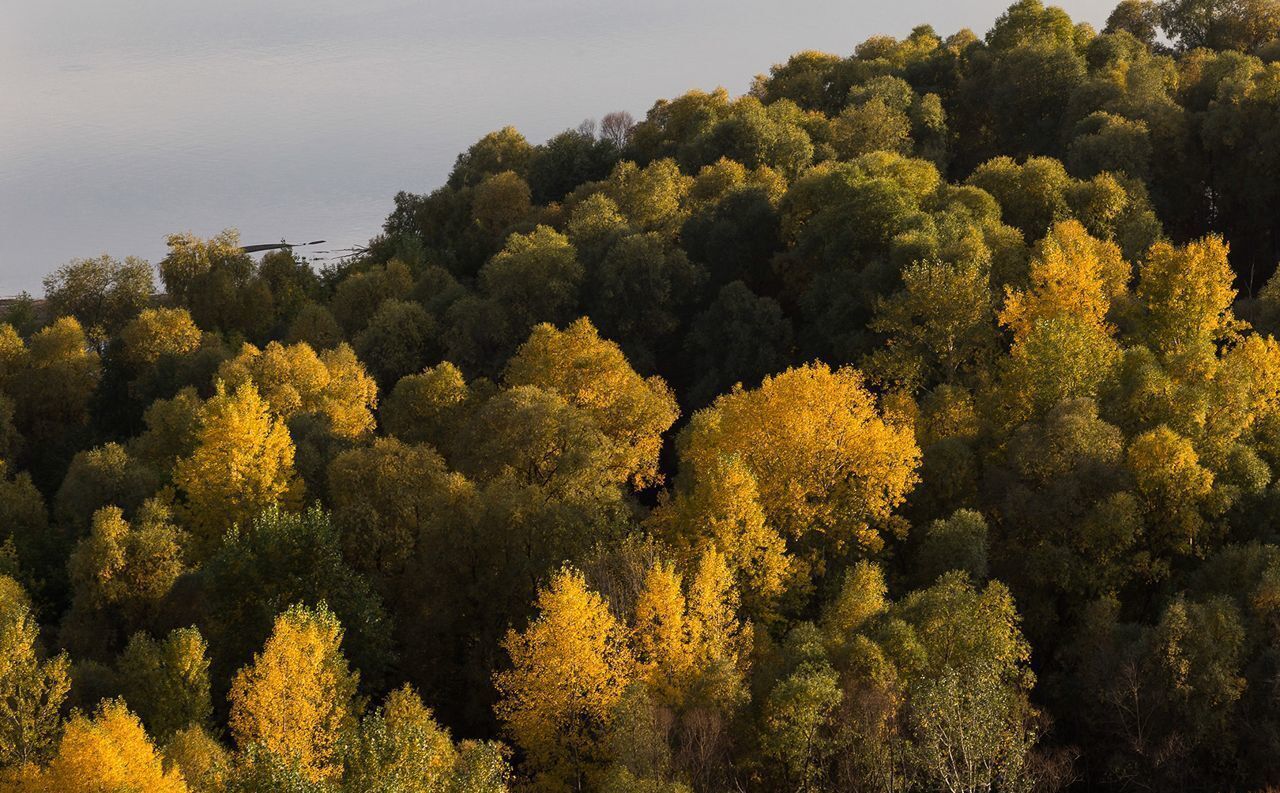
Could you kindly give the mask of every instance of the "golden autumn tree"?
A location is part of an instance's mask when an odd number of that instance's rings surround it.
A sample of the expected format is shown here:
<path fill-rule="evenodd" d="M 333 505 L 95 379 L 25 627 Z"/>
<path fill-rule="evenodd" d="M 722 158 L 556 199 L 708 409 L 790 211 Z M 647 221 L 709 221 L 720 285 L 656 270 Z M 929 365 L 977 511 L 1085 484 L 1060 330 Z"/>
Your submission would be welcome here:
<path fill-rule="evenodd" d="M 1198 446 L 1204 456 L 1217 460 L 1224 459 L 1235 443 L 1252 435 L 1259 443 L 1260 450 L 1270 462 L 1277 461 L 1280 437 L 1280 343 L 1274 337 L 1250 334 L 1222 352 L 1211 386 L 1212 397 L 1204 414 L 1203 428 L 1197 434 Z"/>
<path fill-rule="evenodd" d="M 677 704 L 681 699 L 693 661 L 686 615 L 687 606 L 681 577 L 672 564 L 659 560 L 645 574 L 643 587 L 636 601 L 630 636 L 630 642 L 636 662 L 635 673 L 661 701 Z"/>
<path fill-rule="evenodd" d="M 378 405 L 378 395 L 376 382 L 357 357 L 350 345 L 341 342 L 337 347 L 320 352 L 320 359 L 327 371 L 328 381 L 322 394 L 318 412 L 329 420 L 331 431 L 341 438 L 360 438 L 373 430 L 375 423 L 372 411 Z"/>
<path fill-rule="evenodd" d="M 734 572 L 746 612 L 757 618 L 768 616 L 776 600 L 783 592 L 791 574 L 792 561 L 787 552 L 785 540 L 766 520 L 755 478 L 739 456 L 713 460 L 696 479 L 683 478 L 675 495 L 652 514 L 650 524 L 663 540 L 672 545 L 683 558 L 692 560 L 709 545 L 720 553 Z"/>
<path fill-rule="evenodd" d="M 14 378 L 20 370 L 24 366 L 27 354 L 26 345 L 22 337 L 11 323 L 0 323 L 0 389 L 11 390 Z"/>
<path fill-rule="evenodd" d="M 738 618 L 739 594 L 725 556 L 713 548 L 708 548 L 697 560 L 693 568 L 686 595 L 688 640 L 695 675 L 686 699 L 727 710 L 740 703 L 746 696 L 744 676 L 747 656 L 752 640 L 752 627 Z"/>
<path fill-rule="evenodd" d="M 1054 224 L 1035 248 L 1030 267 L 1030 288 L 1023 290 L 1007 289 L 1005 304 L 999 316 L 1000 324 L 1014 332 L 1015 340 L 1023 339 L 1037 322 L 1066 315 L 1077 317 L 1101 329 L 1106 329 L 1106 317 L 1113 301 L 1125 294 L 1131 275 L 1130 268 L 1116 243 L 1092 238 L 1079 221 L 1069 220 Z"/>
<path fill-rule="evenodd" d="M 229 751 L 202 727 L 193 725 L 176 733 L 164 746 L 164 761 L 166 766 L 180 772 L 192 793 L 221 793 L 225 790 L 226 780 L 231 762 Z"/>
<path fill-rule="evenodd" d="M 847 368 L 836 370 L 815 363 L 766 378 L 757 390 L 736 390 L 694 415 L 679 444 L 682 473 L 697 479 L 710 474 L 723 458 L 738 458 L 755 479 L 766 520 L 787 538 L 822 537 L 836 547 L 850 543 L 874 550 L 884 543 L 876 525 L 886 522 L 917 480 L 916 469 L 921 455 L 910 430 L 884 420 L 858 372 Z"/>
<path fill-rule="evenodd" d="M 867 624 L 874 617 L 888 609 L 887 588 L 883 572 L 879 566 L 865 560 L 856 564 L 846 572 L 839 594 L 828 604 L 823 616 L 822 628 L 832 645 L 846 642 Z"/>
<path fill-rule="evenodd" d="M 1212 343 L 1229 335 L 1240 327 L 1230 309 L 1236 296 L 1233 285 L 1235 277 L 1228 260 L 1228 247 L 1220 237 L 1211 236 L 1179 248 L 1164 242 L 1154 244 L 1139 269 L 1137 296 L 1144 310 L 1143 327 L 1146 344 L 1166 360 L 1187 356 L 1212 355 Z"/>
<path fill-rule="evenodd" d="M 339 647 L 344 633 L 335 615 L 322 605 L 315 609 L 295 605 L 279 616 L 262 652 L 234 678 L 229 697 L 231 704 L 229 723 L 232 736 L 242 749 L 256 748 L 282 761 L 312 781 L 333 780 L 342 772 L 342 742 L 354 725 L 358 674 L 349 669 Z"/>
<path fill-rule="evenodd" d="M 244 344 L 237 355 L 221 363 L 217 376 L 230 391 L 244 384 L 251 384 L 277 415 L 286 420 L 316 404 L 327 380 L 327 371 L 312 348 L 304 343 L 285 346 L 276 341 L 261 349 L 249 343 Z"/>
<path fill-rule="evenodd" d="M 199 349 L 203 335 L 185 308 L 146 308 L 125 326 L 120 335 L 123 359 L 135 367 L 140 368 L 154 364 L 166 356 L 180 356 L 192 353 Z"/>
<path fill-rule="evenodd" d="M 180 771 L 165 769 L 160 756 L 139 721 L 120 700 L 103 701 L 92 719 L 78 712 L 69 720 L 55 754 L 48 767 L 37 773 L 29 774 L 14 787 L 15 793 L 104 793 L 108 791 L 145 791 L 149 793 L 185 793 L 189 790 Z"/>
<path fill-rule="evenodd" d="M 523 632 L 510 631 L 503 643 L 512 660 L 512 668 L 495 676 L 495 684 L 502 698 L 494 710 L 510 735 L 524 751 L 537 788 L 551 791 L 581 789 L 595 774 L 604 760 L 602 741 L 632 673 L 633 657 L 627 646 L 625 628 L 610 611 L 603 598 L 589 590 L 582 574 L 570 568 L 559 571 L 537 597 L 538 615 Z"/>
<path fill-rule="evenodd" d="M 294 474 L 294 446 L 283 420 L 272 414 L 268 404 L 252 384 L 245 383 L 230 392 L 220 384 L 214 397 L 201 406 L 196 450 L 176 463 L 173 481 L 186 497 L 184 517 L 198 544 L 205 548 L 214 547 L 227 530 L 239 524 L 245 524 L 269 506 L 299 500 L 301 484 Z"/>
<path fill-rule="evenodd" d="M 1205 538 L 1201 536 L 1206 526 L 1202 508 L 1213 492 L 1214 474 L 1202 466 L 1191 441 L 1163 425 L 1138 436 L 1131 441 L 1125 461 L 1130 474 L 1133 478 L 1139 500 L 1153 528 L 1153 539 L 1162 550 L 1186 554 L 1196 553 Z"/>
<path fill-rule="evenodd" d="M 636 738 L 648 753 L 671 750 L 685 772 L 695 778 L 706 778 L 706 771 L 723 759 L 728 731 L 735 712 L 747 699 L 746 675 L 753 630 L 738 617 L 738 596 L 733 574 L 722 555 L 710 547 L 690 565 L 689 574 L 683 577 L 670 562 L 658 559 L 647 569 L 633 611 L 628 639 L 635 659 L 635 682 L 620 709 L 611 739 L 622 760 L 639 747 Z M 635 730 L 643 724 L 647 707 L 652 734 L 640 739 Z M 659 728 L 655 719 L 670 722 L 667 728 Z"/>
<path fill-rule="evenodd" d="M 69 661 L 66 655 L 46 660 L 39 654 L 37 644 L 38 627 L 26 594 L 14 579 L 0 575 L 0 768 L 42 761 L 52 748 L 60 723 L 60 710 L 70 686 L 68 673 Z"/>
<path fill-rule="evenodd" d="M 1029 288 L 1019 290 L 1009 289 L 998 322 L 1013 333 L 1013 346 L 1003 366 L 997 392 L 1000 420 L 1011 426 L 1050 409 L 1064 399 L 1097 396 L 1104 383 L 1113 376 L 1120 360 L 1121 350 L 1114 338 L 1115 328 L 1106 320 L 1114 300 L 1126 294 L 1130 271 L 1116 244 L 1092 238 L 1078 221 L 1055 223 L 1037 246 L 1030 265 Z"/>
<path fill-rule="evenodd" d="M 601 337 L 588 318 L 580 318 L 561 331 L 549 324 L 538 325 L 508 364 L 504 381 L 510 386 L 532 385 L 558 394 L 570 404 L 587 412 L 613 445 L 612 454 L 620 478 L 641 489 L 661 482 L 657 464 L 663 434 L 678 419 L 679 411 L 673 394 L 660 377 L 643 378 L 632 369 L 618 345 Z"/>
<path fill-rule="evenodd" d="M 273 341 L 261 350 L 250 344 L 243 345 L 239 354 L 221 365 L 218 375 L 230 390 L 244 383 L 252 383 L 277 416 L 287 421 L 302 412 L 327 417 L 333 434 L 345 438 L 357 438 L 370 432 L 375 424 L 371 410 L 377 405 L 377 385 L 356 357 L 350 346 L 344 343 L 318 354 L 305 341 L 286 346 Z"/>

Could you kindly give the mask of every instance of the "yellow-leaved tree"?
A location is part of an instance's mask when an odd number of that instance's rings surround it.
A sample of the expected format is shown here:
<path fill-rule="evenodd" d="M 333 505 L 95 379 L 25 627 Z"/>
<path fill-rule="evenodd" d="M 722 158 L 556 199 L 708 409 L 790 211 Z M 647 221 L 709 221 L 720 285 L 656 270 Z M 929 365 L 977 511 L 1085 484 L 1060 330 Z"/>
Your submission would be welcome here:
<path fill-rule="evenodd" d="M 37 652 L 38 626 L 31 611 L 30 601 L 19 583 L 6 576 L 0 576 L 0 769 L 42 761 L 52 747 L 60 724 L 59 712 L 70 685 L 68 673 L 69 661 L 66 654 L 44 661 Z"/>
<path fill-rule="evenodd" d="M 679 411 L 674 395 L 660 377 L 643 378 L 633 370 L 618 345 L 601 337 L 588 318 L 580 318 L 562 331 L 549 324 L 538 325 L 508 364 L 504 381 L 510 386 L 532 385 L 560 395 L 570 404 L 585 411 L 612 443 L 611 454 L 620 479 L 639 489 L 661 483 L 657 459 L 662 445 L 662 434 L 678 419 Z"/>
<path fill-rule="evenodd" d="M 68 722 L 55 755 L 47 767 L 39 771 L 30 768 L 9 789 L 17 793 L 97 793 L 135 791 L 150 793 L 185 793 L 189 790 L 179 770 L 165 770 L 161 759 L 138 719 L 118 700 L 103 701 L 93 719 L 77 712 Z"/>
<path fill-rule="evenodd" d="M 636 663 L 636 677 L 645 682 L 656 701 L 677 709 L 688 706 L 714 707 L 727 710 L 740 703 L 745 692 L 742 674 L 751 634 L 750 624 L 738 619 L 738 593 L 724 556 L 711 547 L 695 560 L 687 583 L 670 563 L 659 560 L 648 570 L 635 606 L 630 638 Z"/>
<path fill-rule="evenodd" d="M 1009 291 L 998 321 L 1015 335 L 1009 358 L 1005 360 L 998 392 L 999 420 L 1009 427 L 1048 411 L 1064 399 L 1097 397 L 1103 384 L 1113 376 L 1122 354 L 1107 316 L 1115 300 L 1125 296 L 1131 273 L 1116 244 L 1095 239 L 1077 221 L 1066 221 L 1053 225 L 1038 246 L 1030 266 L 1029 289 Z"/>
<path fill-rule="evenodd" d="M 859 372 L 845 367 L 835 371 L 817 362 L 766 378 L 757 390 L 738 390 L 720 397 L 712 406 L 696 413 L 680 439 L 681 476 L 694 479 L 715 475 L 726 459 L 739 459 L 754 479 L 766 522 L 791 540 L 821 540 L 838 548 L 850 543 L 873 551 L 883 545 L 880 530 L 915 483 L 920 454 L 911 430 L 883 419 Z M 741 558 L 740 552 L 725 550 L 730 558 Z"/>
<path fill-rule="evenodd" d="M 687 592 L 687 614 L 688 638 L 695 676 L 686 699 L 726 710 L 742 703 L 746 697 L 745 683 L 746 661 L 752 640 L 752 626 L 739 618 L 739 595 L 725 556 L 711 547 L 699 557 L 693 570 Z"/>
<path fill-rule="evenodd" d="M 149 308 L 144 310 L 124 327 L 120 335 L 123 359 L 138 369 L 155 364 L 166 356 L 180 356 L 192 353 L 199 349 L 203 335 L 185 308 Z"/>
<path fill-rule="evenodd" d="M 377 385 L 346 343 L 318 354 L 306 342 L 300 342 L 287 346 L 272 341 L 263 350 L 246 343 L 237 356 L 224 362 L 219 368 L 218 377 L 232 390 L 245 383 L 253 383 L 275 414 L 286 421 L 301 413 L 315 414 L 327 417 L 333 434 L 345 438 L 357 438 L 371 431 L 374 425 L 372 410 L 377 404 Z"/>
<path fill-rule="evenodd" d="M 226 781 L 231 763 L 229 751 L 203 728 L 197 725 L 193 725 L 175 734 L 164 746 L 164 760 L 166 765 L 181 773 L 188 787 L 195 793 L 222 793 L 226 788 Z"/>
<path fill-rule="evenodd" d="M 1202 466 L 1191 441 L 1163 425 L 1136 436 L 1130 443 L 1125 462 L 1134 483 L 1138 498 L 1152 525 L 1152 541 L 1161 551 L 1185 554 L 1196 554 L 1206 539 L 1201 535 L 1207 527 L 1203 511 L 1213 492 L 1214 474 Z"/>
<path fill-rule="evenodd" d="M 1113 301 L 1126 293 L 1131 275 L 1131 269 L 1115 243 L 1093 238 L 1077 220 L 1056 223 L 1037 245 L 1030 266 L 1030 288 L 1026 290 L 1007 289 L 1005 305 L 999 316 L 1000 323 L 1014 332 L 1015 339 L 1024 338 L 1036 322 L 1065 315 L 1079 317 L 1102 329 L 1106 327 L 1106 317 Z"/>
<path fill-rule="evenodd" d="M 1233 287 L 1235 276 L 1228 259 L 1228 247 L 1220 237 L 1211 236 L 1179 248 L 1164 242 L 1154 244 L 1139 270 L 1137 295 L 1145 311 L 1142 324 L 1145 340 L 1150 348 L 1171 364 L 1181 358 L 1213 356 L 1213 343 L 1229 336 L 1240 327 L 1231 310 L 1236 294 Z"/>
<path fill-rule="evenodd" d="M 216 395 L 201 406 L 196 448 L 191 454 L 177 461 L 173 480 L 186 497 L 185 520 L 199 546 L 206 550 L 215 547 L 227 530 L 237 525 L 245 525 L 267 507 L 283 503 L 296 504 L 301 498 L 301 484 L 294 472 L 294 446 L 283 420 L 272 414 L 268 404 L 252 384 L 244 383 L 230 393 L 219 383 Z"/>
<path fill-rule="evenodd" d="M 589 590 L 582 574 L 570 568 L 559 571 L 537 597 L 538 615 L 523 632 L 510 631 L 503 643 L 511 658 L 512 668 L 495 676 L 495 683 L 502 698 L 495 711 L 509 733 L 523 751 L 536 788 L 551 791 L 581 789 L 595 778 L 606 759 L 603 743 L 615 709 L 632 675 L 634 663 L 626 642 L 626 630 L 599 595 Z"/>
<path fill-rule="evenodd" d="M 668 543 L 686 560 L 693 560 L 708 546 L 717 549 L 736 576 L 745 611 L 755 619 L 768 618 L 778 597 L 782 594 L 790 577 L 791 561 L 787 554 L 785 541 L 766 520 L 755 478 L 739 456 L 716 459 L 705 467 L 697 478 L 683 478 L 676 497 L 665 502 L 652 513 L 649 524 L 658 536 Z"/>
<path fill-rule="evenodd" d="M 636 663 L 636 674 L 662 701 L 675 704 L 681 700 L 693 661 L 686 618 L 687 606 L 681 577 L 672 564 L 659 560 L 646 572 L 641 592 L 636 601 L 630 637 Z"/>
<path fill-rule="evenodd" d="M 340 650 L 343 631 L 335 615 L 322 605 L 315 609 L 295 605 L 279 616 L 262 652 L 255 655 L 253 663 L 236 674 L 229 696 L 231 705 L 229 726 L 236 743 L 243 750 L 255 749 L 273 756 L 312 781 L 333 780 L 341 774 L 343 740 L 355 726 L 355 694 L 359 675 L 350 669 Z"/>

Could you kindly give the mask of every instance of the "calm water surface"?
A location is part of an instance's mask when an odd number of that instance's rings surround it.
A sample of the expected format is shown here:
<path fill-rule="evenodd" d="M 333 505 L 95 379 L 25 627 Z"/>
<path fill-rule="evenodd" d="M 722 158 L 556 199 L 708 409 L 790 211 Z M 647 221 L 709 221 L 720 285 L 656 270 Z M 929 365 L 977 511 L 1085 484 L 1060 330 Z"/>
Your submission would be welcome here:
<path fill-rule="evenodd" d="M 860 2 L 853 0 L 692 1 L 530 0 L 524 2 L 363 0 L 0 0 L 0 295 L 40 290 L 40 277 L 70 258 L 103 253 L 160 259 L 165 234 L 186 229 L 204 235 L 235 226 L 246 243 L 326 239 L 335 248 L 364 242 L 378 231 L 396 190 L 427 191 L 443 181 L 457 153 L 487 131 L 513 123 L 535 142 L 615 109 L 641 117 L 656 98 L 723 86 L 738 95 L 755 75 L 799 49 L 820 49 L 845 54 L 870 34 L 906 35 L 914 24 L 927 20 L 944 36 L 966 25 L 983 33 L 1007 0 Z M 1113 0 L 1071 0 L 1062 4 L 1073 16 L 1100 26 Z"/>

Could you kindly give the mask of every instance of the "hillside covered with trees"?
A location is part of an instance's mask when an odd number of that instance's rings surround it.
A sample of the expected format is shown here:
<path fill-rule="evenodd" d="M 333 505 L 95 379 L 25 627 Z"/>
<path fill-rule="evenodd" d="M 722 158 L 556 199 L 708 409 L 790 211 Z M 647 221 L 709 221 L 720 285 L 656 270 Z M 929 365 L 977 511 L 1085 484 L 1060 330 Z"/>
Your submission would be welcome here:
<path fill-rule="evenodd" d="M 642 120 L 617 112 L 534 145 L 508 126 L 461 153 L 445 186 L 403 194 L 366 253 L 318 271 L 288 249 L 250 258 L 232 230 L 207 240 L 176 233 L 159 265 L 107 256 L 70 262 L 47 278 L 44 302 L 13 302 L 0 325 L 0 792 L 266 793 L 872 791 L 1261 790 L 1280 786 L 1280 342 L 1280 22 L 1276 0 L 1124 0 L 1099 32 L 1036 0 L 1019 0 L 982 36 L 917 27 L 907 38 L 871 37 L 847 56 L 800 52 L 735 98 L 723 90 L 658 101 Z"/>

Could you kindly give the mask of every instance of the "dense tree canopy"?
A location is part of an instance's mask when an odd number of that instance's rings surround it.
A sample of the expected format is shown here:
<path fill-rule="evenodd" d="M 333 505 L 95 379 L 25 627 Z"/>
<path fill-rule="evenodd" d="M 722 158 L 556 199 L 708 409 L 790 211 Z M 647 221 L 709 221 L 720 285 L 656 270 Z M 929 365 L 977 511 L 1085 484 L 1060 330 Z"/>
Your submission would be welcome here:
<path fill-rule="evenodd" d="M 288 248 L 252 256 L 231 229 L 207 239 L 175 233 L 158 268 L 135 258 L 75 258 L 46 278 L 44 299 L 8 301 L 0 320 L 0 792 L 385 793 L 844 791 L 1266 790 L 1280 788 L 1280 277 L 1280 7 L 1275 0 L 1122 0 L 1099 32 L 1040 0 L 1017 0 L 987 30 L 870 37 L 843 55 L 803 51 L 755 78 L 745 96 L 699 89 L 534 141 L 505 126 L 463 151 L 443 186 L 401 194 L 368 248 L 318 269 Z"/>

